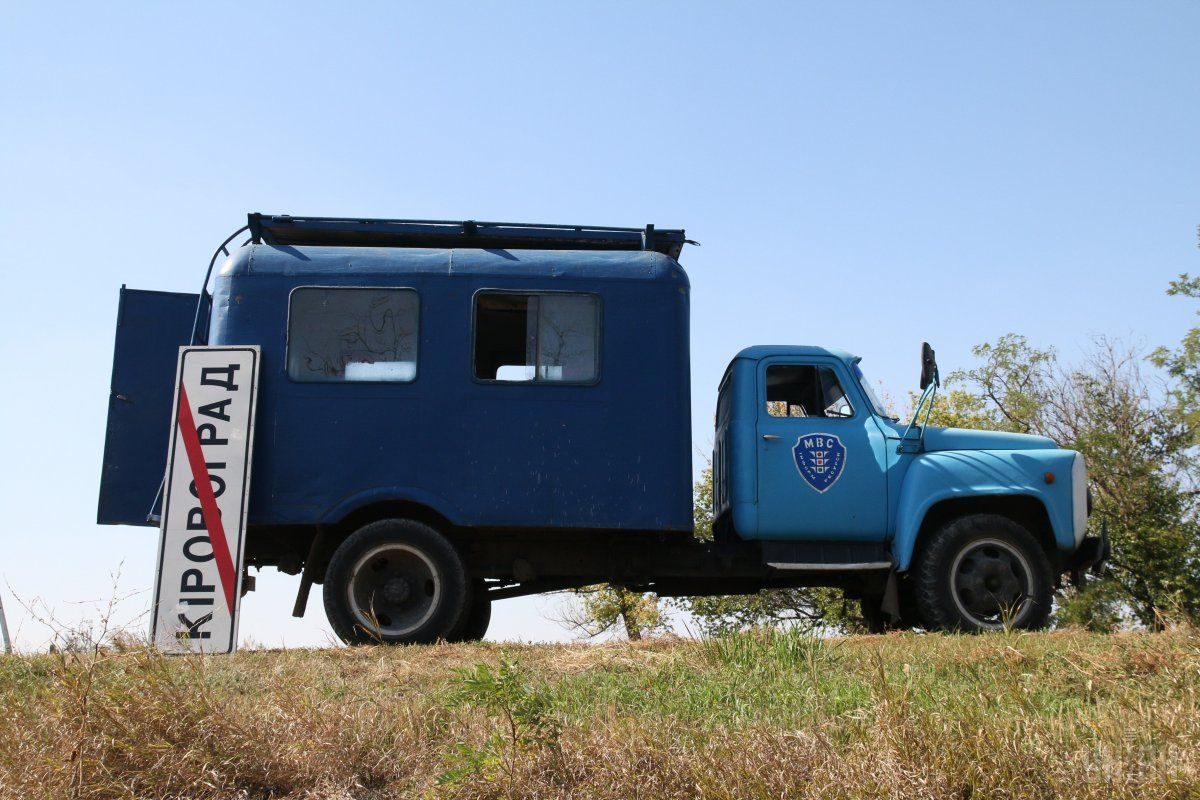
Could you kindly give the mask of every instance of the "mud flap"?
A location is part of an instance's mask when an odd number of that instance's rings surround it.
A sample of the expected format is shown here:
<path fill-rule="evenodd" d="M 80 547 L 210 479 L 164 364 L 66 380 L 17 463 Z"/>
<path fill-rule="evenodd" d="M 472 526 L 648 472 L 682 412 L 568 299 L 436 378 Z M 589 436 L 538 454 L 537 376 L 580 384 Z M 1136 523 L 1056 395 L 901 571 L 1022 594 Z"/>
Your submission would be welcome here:
<path fill-rule="evenodd" d="M 895 568 L 889 571 L 887 582 L 885 588 L 881 609 L 890 619 L 892 623 L 899 623 L 901 618 L 899 605 L 898 586 L 898 580 Z"/>

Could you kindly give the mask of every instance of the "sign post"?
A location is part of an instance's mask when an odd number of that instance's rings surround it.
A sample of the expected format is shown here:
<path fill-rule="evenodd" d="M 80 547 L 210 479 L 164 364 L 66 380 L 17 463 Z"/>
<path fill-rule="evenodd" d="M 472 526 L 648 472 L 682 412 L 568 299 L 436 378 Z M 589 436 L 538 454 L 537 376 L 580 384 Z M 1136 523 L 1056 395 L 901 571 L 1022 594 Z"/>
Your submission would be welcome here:
<path fill-rule="evenodd" d="M 152 645 L 163 651 L 181 653 L 231 653 L 236 649 L 247 507 L 260 352 L 260 347 L 180 347 L 165 483 L 156 586 L 151 626 Z"/>
<path fill-rule="evenodd" d="M 0 635 L 2 633 L 4 653 L 11 654 L 12 650 L 10 637 L 4 612 L 2 598 L 0 598 Z"/>

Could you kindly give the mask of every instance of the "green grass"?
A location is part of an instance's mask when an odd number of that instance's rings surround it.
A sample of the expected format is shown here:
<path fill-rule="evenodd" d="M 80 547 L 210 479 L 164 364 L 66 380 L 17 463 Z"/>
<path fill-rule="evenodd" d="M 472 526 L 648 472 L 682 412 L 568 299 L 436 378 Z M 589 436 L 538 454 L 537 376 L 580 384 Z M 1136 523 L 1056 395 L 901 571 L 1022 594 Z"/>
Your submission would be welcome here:
<path fill-rule="evenodd" d="M 0 659 L 0 795 L 7 797 L 377 798 L 394 797 L 947 797 L 1200 797 L 1200 631 L 1184 628 L 1163 633 L 1091 634 L 1074 631 L 976 636 L 896 635 L 821 639 L 794 632 L 764 631 L 706 640 L 659 639 L 636 644 L 512 646 L 484 645 L 243 652 L 231 657 L 169 658 L 136 648 L 91 655 L 19 656 Z"/>

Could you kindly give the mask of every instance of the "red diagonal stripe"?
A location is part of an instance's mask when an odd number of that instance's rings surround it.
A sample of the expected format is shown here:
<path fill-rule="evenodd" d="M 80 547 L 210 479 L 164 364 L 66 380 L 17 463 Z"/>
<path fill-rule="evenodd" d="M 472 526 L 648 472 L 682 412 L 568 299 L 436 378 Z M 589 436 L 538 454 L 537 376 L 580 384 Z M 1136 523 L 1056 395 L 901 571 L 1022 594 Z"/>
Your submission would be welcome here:
<path fill-rule="evenodd" d="M 180 403 L 178 423 L 201 506 L 204 522 L 208 531 L 219 575 L 231 616 L 233 612 L 236 582 L 235 569 L 204 457 L 186 390 L 181 381 L 180 388 Z"/>

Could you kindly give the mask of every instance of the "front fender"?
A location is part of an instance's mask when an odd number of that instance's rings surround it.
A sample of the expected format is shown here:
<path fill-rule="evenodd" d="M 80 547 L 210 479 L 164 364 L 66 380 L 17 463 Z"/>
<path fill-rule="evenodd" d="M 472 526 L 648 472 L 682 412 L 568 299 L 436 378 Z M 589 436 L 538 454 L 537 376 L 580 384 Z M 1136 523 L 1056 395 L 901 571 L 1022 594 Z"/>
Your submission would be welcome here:
<path fill-rule="evenodd" d="M 942 451 L 915 455 L 906 472 L 900 492 L 892 551 L 897 570 L 902 571 L 909 569 L 922 524 L 929 510 L 939 502 L 977 497 L 1022 496 L 1034 498 L 1045 507 L 1058 548 L 1069 553 L 1076 548 L 1072 493 L 1074 450 L 1050 450 L 998 450 Z M 1054 474 L 1053 483 L 1046 483 L 1046 473 Z"/>

